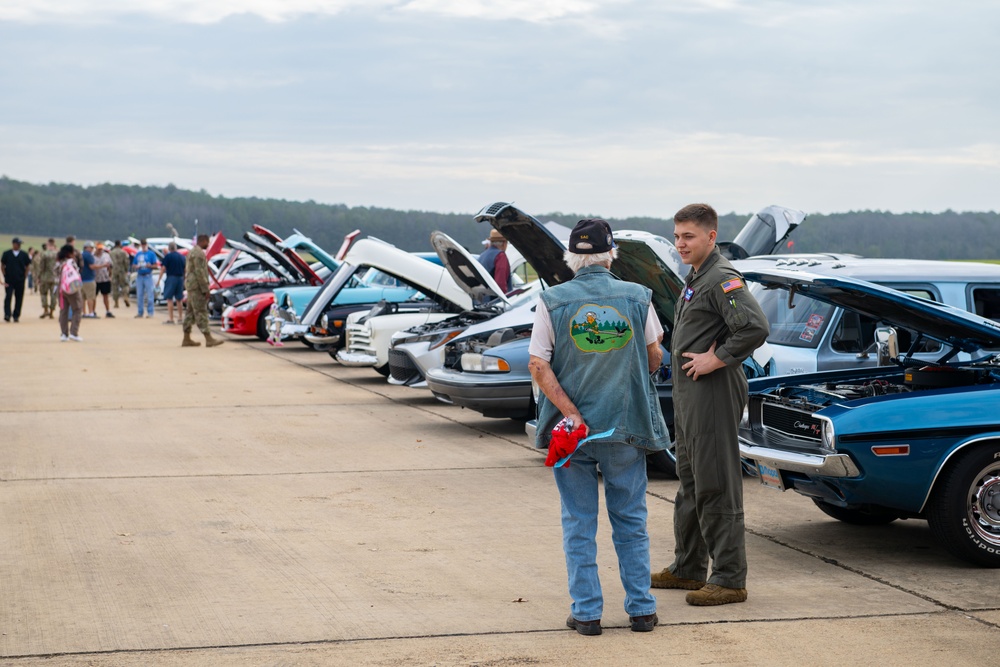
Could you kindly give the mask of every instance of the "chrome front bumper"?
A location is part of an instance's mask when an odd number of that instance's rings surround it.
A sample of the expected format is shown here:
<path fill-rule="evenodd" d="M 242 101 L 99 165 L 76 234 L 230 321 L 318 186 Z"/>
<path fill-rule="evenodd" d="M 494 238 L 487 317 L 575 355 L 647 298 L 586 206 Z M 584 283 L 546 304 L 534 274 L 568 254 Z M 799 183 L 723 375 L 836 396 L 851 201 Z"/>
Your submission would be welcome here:
<path fill-rule="evenodd" d="M 361 353 L 351 352 L 342 349 L 336 356 L 337 361 L 346 366 L 351 366 L 362 367 L 367 366 L 372 367 L 377 365 L 377 357 L 373 355 L 369 355 Z"/>
<path fill-rule="evenodd" d="M 807 454 L 787 451 L 756 444 L 740 435 L 739 440 L 740 456 L 782 471 L 795 472 L 818 476 L 833 477 L 857 477 L 861 474 L 853 460 L 847 454 Z"/>

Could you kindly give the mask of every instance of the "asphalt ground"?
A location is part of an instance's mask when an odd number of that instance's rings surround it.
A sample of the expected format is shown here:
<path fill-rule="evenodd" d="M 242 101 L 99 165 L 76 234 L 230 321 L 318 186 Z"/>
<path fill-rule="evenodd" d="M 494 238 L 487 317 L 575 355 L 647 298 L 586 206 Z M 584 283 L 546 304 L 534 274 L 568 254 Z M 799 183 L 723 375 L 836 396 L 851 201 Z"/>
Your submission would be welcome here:
<path fill-rule="evenodd" d="M 540 454 L 530 446 L 519 422 L 491 419 L 435 401 L 427 391 L 390 386 L 370 369 L 348 369 L 296 342 L 279 349 L 255 340 L 229 340 L 222 348 L 180 348 L 181 327 L 163 325 L 164 314 L 138 321 L 122 307 L 114 319 L 83 320 L 82 343 L 60 342 L 57 322 L 38 319 L 39 304 L 32 294 L 19 324 L 0 322 L 0 665 L 603 665 L 607 664 L 844 665 L 923 665 L 995 663 L 1000 653 L 1000 571 L 971 567 L 943 552 L 923 521 L 899 521 L 883 527 L 855 527 L 830 520 L 804 498 L 746 482 L 749 575 L 747 603 L 710 608 L 688 607 L 682 591 L 657 590 L 661 625 L 651 634 L 630 633 L 606 516 L 599 530 L 599 558 L 606 599 L 602 637 L 581 637 L 564 626 L 569 609 L 556 488 Z M 674 481 L 655 477 L 649 483 L 649 523 L 654 571 L 671 562 Z"/>

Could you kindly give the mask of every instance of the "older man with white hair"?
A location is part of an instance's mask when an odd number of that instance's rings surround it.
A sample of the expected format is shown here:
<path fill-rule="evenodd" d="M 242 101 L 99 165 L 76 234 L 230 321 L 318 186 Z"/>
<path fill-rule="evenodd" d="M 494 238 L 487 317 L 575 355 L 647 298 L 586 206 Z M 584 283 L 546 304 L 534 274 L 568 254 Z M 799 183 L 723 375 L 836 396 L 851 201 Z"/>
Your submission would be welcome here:
<path fill-rule="evenodd" d="M 538 303 L 529 349 L 531 374 L 542 392 L 538 406 L 538 446 L 554 448 L 546 462 L 554 465 L 554 476 L 560 494 L 564 548 L 572 606 L 567 625 L 583 635 L 600 635 L 603 600 L 596 559 L 599 484 L 598 467 L 604 481 L 605 496 L 631 628 L 635 632 L 650 632 L 658 622 L 655 597 L 650 593 L 649 541 L 647 527 L 645 454 L 667 448 L 669 436 L 650 375 L 661 364 L 663 328 L 651 306 L 651 289 L 616 278 L 609 269 L 617 254 L 609 224 L 601 219 L 580 220 L 571 233 L 565 261 L 575 273 L 574 279 L 546 290 Z M 558 430 L 565 423 L 575 435 L 592 435 L 575 450 L 561 451 L 567 438 Z M 563 466 L 555 458 L 570 457 Z"/>

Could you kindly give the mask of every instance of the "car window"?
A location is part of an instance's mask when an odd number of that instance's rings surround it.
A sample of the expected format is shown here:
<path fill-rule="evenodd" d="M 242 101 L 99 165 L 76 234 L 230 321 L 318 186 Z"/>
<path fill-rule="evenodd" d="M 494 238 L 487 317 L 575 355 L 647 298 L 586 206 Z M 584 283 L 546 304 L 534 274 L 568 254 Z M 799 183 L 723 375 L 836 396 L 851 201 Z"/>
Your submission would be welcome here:
<path fill-rule="evenodd" d="M 362 280 L 366 284 L 370 286 L 396 287 L 401 286 L 400 280 L 375 268 L 368 268 Z"/>
<path fill-rule="evenodd" d="M 770 325 L 769 343 L 794 347 L 815 349 L 819 344 L 835 310 L 834 306 L 800 295 L 795 296 L 792 309 L 788 305 L 788 293 L 783 290 L 765 290 L 756 286 L 752 289 Z"/>
<path fill-rule="evenodd" d="M 260 272 L 262 269 L 260 262 L 255 261 L 249 262 L 236 266 L 231 269 L 231 273 L 235 275 L 241 273 Z"/>
<path fill-rule="evenodd" d="M 874 349 L 874 334 L 877 324 L 876 320 L 851 312 L 844 311 L 831 336 L 831 348 L 836 352 L 856 354 Z M 936 301 L 935 296 L 930 290 L 919 288 L 900 288 L 899 291 L 913 296 L 931 301 Z M 897 330 L 899 338 L 899 344 L 902 351 L 908 350 L 914 337 L 914 332 L 904 329 Z M 915 353 L 930 353 L 940 351 L 941 345 L 936 341 L 925 339 Z"/>
<path fill-rule="evenodd" d="M 972 286 L 970 289 L 972 303 L 976 314 L 994 321 L 1000 322 L 1000 287 L 990 287 Z M 1000 348 L 990 348 L 992 352 Z"/>

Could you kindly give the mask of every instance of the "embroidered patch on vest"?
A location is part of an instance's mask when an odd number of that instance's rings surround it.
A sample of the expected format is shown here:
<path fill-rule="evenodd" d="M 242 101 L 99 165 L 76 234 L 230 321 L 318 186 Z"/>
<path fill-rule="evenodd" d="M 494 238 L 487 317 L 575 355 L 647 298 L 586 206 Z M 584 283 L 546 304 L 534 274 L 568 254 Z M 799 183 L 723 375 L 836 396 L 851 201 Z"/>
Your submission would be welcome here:
<path fill-rule="evenodd" d="M 734 278 L 721 284 L 724 294 L 734 290 L 745 287 L 743 283 L 739 278 Z"/>
<path fill-rule="evenodd" d="M 584 304 L 572 318 L 570 324 L 570 334 L 577 348 L 584 352 L 597 352 L 602 353 L 623 348 L 632 339 L 633 333 L 631 322 L 612 307 L 593 304 Z"/>

